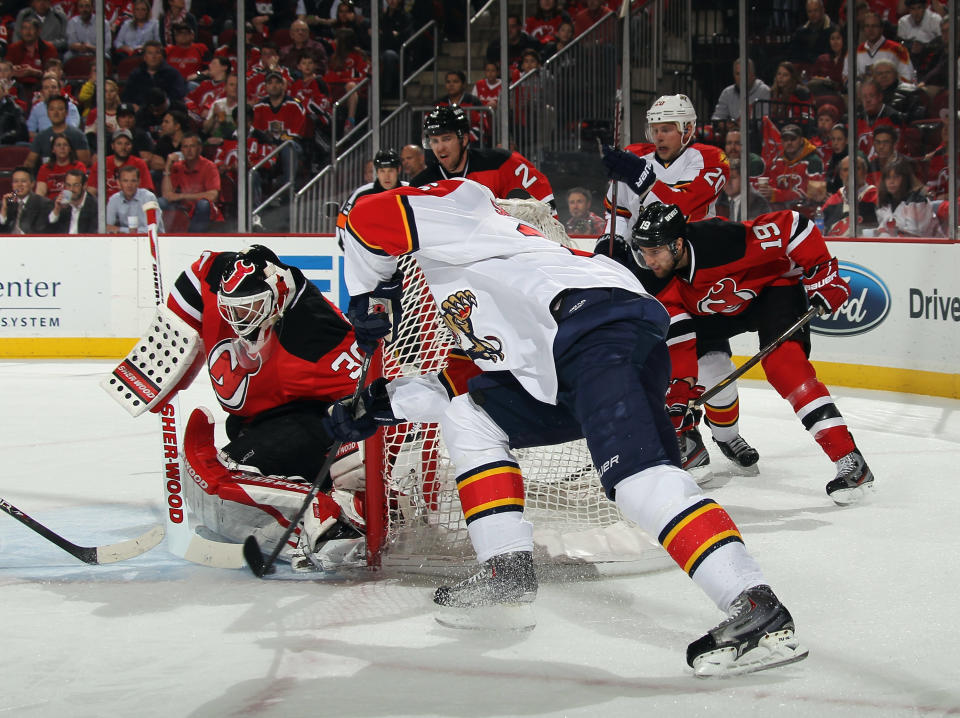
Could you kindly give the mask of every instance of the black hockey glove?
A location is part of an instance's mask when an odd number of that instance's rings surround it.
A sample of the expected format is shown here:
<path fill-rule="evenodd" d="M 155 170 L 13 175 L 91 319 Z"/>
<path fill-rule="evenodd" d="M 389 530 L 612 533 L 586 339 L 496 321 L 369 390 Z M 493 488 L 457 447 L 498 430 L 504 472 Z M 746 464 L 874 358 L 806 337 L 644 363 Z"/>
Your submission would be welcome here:
<path fill-rule="evenodd" d="M 368 356 L 376 350 L 378 341 L 383 338 L 388 344 L 396 339 L 396 332 L 402 317 L 401 301 L 403 288 L 403 274 L 398 269 L 389 280 L 382 282 L 371 292 L 352 297 L 348 305 L 347 318 L 353 326 L 358 346 Z"/>
<path fill-rule="evenodd" d="M 603 255 L 611 258 L 623 265 L 631 268 L 635 263 L 632 252 L 623 237 L 619 235 L 614 235 L 611 243 L 611 235 L 608 233 L 600 235 L 593 251 L 596 255 Z"/>
<path fill-rule="evenodd" d="M 386 388 L 389 381 L 384 378 L 378 378 L 360 392 L 354 409 L 350 398 L 343 399 L 331 405 L 328 411 L 328 416 L 323 419 L 324 428 L 330 436 L 343 442 L 359 442 L 373 435 L 380 426 L 391 426 L 405 421 L 394 416 Z"/>
<path fill-rule="evenodd" d="M 619 150 L 606 146 L 603 149 L 603 162 L 611 179 L 623 182 L 642 199 L 652 187 L 657 180 L 656 174 L 652 164 L 630 152 Z"/>

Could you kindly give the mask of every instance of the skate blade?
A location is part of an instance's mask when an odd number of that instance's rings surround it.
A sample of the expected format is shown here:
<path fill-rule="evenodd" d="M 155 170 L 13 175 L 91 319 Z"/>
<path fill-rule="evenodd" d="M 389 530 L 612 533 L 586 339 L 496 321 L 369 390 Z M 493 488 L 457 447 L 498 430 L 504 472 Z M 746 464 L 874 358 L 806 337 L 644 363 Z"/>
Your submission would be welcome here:
<path fill-rule="evenodd" d="M 531 631 L 536 625 L 536 620 L 531 603 L 503 604 L 468 608 L 441 606 L 436 610 L 435 619 L 440 625 L 450 628 L 481 631 Z"/>
<path fill-rule="evenodd" d="M 863 500 L 873 493 L 874 489 L 874 485 L 872 481 L 855 487 L 839 489 L 828 495 L 839 506 L 845 506 L 857 503 Z"/>
<path fill-rule="evenodd" d="M 809 651 L 800 645 L 792 630 L 787 629 L 767 634 L 758 642 L 756 647 L 737 657 L 735 647 L 725 647 L 702 654 L 693 661 L 694 676 L 702 678 L 727 677 L 760 671 L 801 661 L 808 656 Z"/>

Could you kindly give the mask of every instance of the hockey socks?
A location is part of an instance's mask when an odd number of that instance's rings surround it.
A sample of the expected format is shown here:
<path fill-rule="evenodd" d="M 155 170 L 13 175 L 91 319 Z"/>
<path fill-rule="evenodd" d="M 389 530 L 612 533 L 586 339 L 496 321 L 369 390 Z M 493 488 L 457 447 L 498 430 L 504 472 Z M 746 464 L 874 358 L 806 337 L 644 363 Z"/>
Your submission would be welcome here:
<path fill-rule="evenodd" d="M 455 479 L 469 535 L 481 563 L 498 554 L 510 551 L 532 551 L 532 525 L 523 519 L 524 497 L 524 488 L 519 466 L 513 461 L 498 461 L 482 465 L 463 473 Z"/>
<path fill-rule="evenodd" d="M 797 416 L 831 460 L 835 462 L 855 450 L 855 445 L 844 420 L 828 390 L 817 378 L 816 373 L 798 342 L 786 341 L 761 362 L 769 382 L 791 405 Z"/>
<path fill-rule="evenodd" d="M 739 401 L 737 384 L 733 381 L 704 405 L 705 418 L 713 436 L 717 441 L 728 442 L 739 436 Z M 698 382 L 708 389 L 713 387 L 726 377 L 736 368 L 729 355 L 721 352 L 709 352 L 698 359 Z"/>

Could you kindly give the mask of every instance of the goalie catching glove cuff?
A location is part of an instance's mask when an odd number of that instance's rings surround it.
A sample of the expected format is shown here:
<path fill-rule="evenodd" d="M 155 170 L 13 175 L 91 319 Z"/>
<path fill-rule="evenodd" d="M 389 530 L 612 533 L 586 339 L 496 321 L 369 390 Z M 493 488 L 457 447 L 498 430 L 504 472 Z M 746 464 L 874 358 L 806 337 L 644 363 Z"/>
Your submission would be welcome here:
<path fill-rule="evenodd" d="M 401 300 L 403 289 L 403 274 L 398 269 L 389 280 L 379 283 L 373 291 L 350 298 L 347 314 L 348 320 L 353 326 L 358 346 L 367 356 L 376 350 L 378 341 L 383 338 L 388 344 L 396 339 L 396 331 L 402 318 Z"/>
<path fill-rule="evenodd" d="M 829 314 L 837 311 L 849 298 L 850 290 L 848 283 L 841 278 L 839 274 L 838 260 L 832 257 L 829 261 L 806 270 L 802 280 L 804 288 L 811 304 L 820 307 L 820 314 Z"/>
<path fill-rule="evenodd" d="M 652 164 L 630 152 L 619 150 L 607 146 L 603 147 L 603 162 L 611 179 L 623 182 L 642 199 L 657 181 L 655 170 Z"/>
<path fill-rule="evenodd" d="M 690 406 L 690 402 L 694 401 L 704 394 L 705 388 L 701 385 L 691 386 L 685 379 L 675 379 L 670 383 L 666 396 L 666 408 L 677 434 L 682 433 L 694 428 L 699 423 L 702 412 L 698 409 Z"/>
<path fill-rule="evenodd" d="M 398 419 L 393 413 L 386 388 L 389 382 L 383 378 L 378 378 L 362 390 L 357 399 L 355 408 L 348 397 L 333 404 L 328 411 L 328 416 L 323 420 L 324 427 L 328 434 L 343 442 L 358 442 L 372 436 L 380 426 L 402 423 L 405 419 Z"/>

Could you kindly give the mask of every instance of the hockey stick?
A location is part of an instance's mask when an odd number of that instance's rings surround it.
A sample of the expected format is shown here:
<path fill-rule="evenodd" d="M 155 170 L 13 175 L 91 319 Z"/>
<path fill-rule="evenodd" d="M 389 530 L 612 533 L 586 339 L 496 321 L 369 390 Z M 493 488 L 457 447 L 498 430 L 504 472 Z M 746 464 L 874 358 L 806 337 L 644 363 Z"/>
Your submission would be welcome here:
<path fill-rule="evenodd" d="M 243 555 L 251 571 L 258 577 L 262 577 L 274 570 L 273 566 L 279 554 L 295 530 L 306 511 L 319 492 L 322 484 L 336 458 L 338 452 L 343 442 L 336 439 L 329 449 L 326 458 L 296 514 L 289 521 L 288 525 L 280 539 L 267 558 L 265 560 L 255 536 L 248 536 L 243 545 Z M 371 362 L 372 354 L 367 354 L 364 358 L 358 380 L 351 399 L 351 406 L 355 407 L 360 393 L 364 385 Z"/>
<path fill-rule="evenodd" d="M 780 335 L 765 346 L 756 354 L 709 390 L 705 392 L 699 397 L 691 401 L 688 406 L 692 409 L 707 402 L 744 374 L 815 317 L 821 313 L 820 307 L 815 305 L 809 308 L 794 324 L 789 327 Z"/>
<path fill-rule="evenodd" d="M 0 497 L 0 509 L 62 549 L 85 563 L 93 565 L 112 563 L 133 558 L 151 549 L 160 543 L 164 537 L 164 526 L 155 526 L 144 534 L 136 538 L 108 545 L 89 547 L 80 546 L 69 541 L 38 522 L 5 500 Z"/>
<path fill-rule="evenodd" d="M 190 529 L 181 476 L 181 458 L 182 452 L 177 424 L 180 413 L 179 398 L 175 395 L 159 409 L 161 425 L 162 455 L 162 475 L 164 479 L 164 497 L 167 510 L 166 519 L 166 533 L 169 552 L 191 562 L 218 568 L 243 568 L 242 545 L 217 542 L 201 537 Z M 157 233 L 159 207 L 156 202 L 145 202 L 144 209 L 147 219 L 147 231 L 152 259 L 152 267 L 156 305 L 162 304 L 164 299 Z"/>

